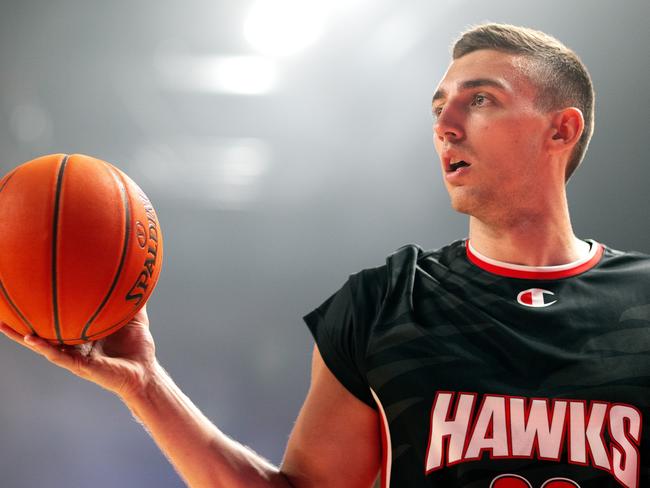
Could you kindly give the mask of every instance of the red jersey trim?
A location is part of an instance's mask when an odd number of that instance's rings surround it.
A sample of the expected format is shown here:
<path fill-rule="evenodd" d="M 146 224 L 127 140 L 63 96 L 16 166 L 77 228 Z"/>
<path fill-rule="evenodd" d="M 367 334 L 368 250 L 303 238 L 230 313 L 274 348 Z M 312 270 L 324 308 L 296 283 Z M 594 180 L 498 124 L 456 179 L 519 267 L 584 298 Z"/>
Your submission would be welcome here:
<path fill-rule="evenodd" d="M 495 260 L 482 255 L 472 247 L 471 243 L 467 239 L 466 244 L 466 252 L 468 260 L 485 271 L 504 277 L 537 280 L 555 280 L 575 276 L 591 269 L 599 262 L 603 254 L 604 250 L 603 245 L 591 240 L 587 240 L 591 245 L 591 250 L 587 256 L 571 263 L 555 266 L 528 266 L 512 264 Z"/>

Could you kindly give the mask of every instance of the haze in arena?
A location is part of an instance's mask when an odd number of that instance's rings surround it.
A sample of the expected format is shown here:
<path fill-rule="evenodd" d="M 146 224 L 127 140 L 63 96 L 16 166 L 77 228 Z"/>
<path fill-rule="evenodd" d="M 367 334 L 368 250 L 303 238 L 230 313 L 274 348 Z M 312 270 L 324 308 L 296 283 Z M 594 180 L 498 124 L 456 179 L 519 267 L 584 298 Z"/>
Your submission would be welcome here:
<path fill-rule="evenodd" d="M 645 0 L 553 0 L 529 2 L 510 0 L 294 0 L 91 2 L 79 0 L 16 0 L 3 3 L 0 25 L 0 173 L 45 153 L 83 153 L 110 162 L 135 179 L 152 201 L 165 234 L 165 267 L 148 307 L 160 361 L 203 412 L 225 432 L 277 464 L 308 387 L 312 338 L 301 319 L 357 270 L 382 264 L 385 256 L 409 241 L 431 250 L 466 235 L 466 217 L 455 213 L 449 205 L 431 135 L 431 97 L 449 62 L 449 42 L 470 25 L 489 20 L 529 26 L 556 36 L 579 54 L 591 72 L 597 94 L 595 132 L 586 158 L 567 186 L 576 235 L 595 237 L 615 248 L 650 252 L 648 196 L 650 139 L 649 1 Z M 176 472 L 119 400 L 3 340 L 0 344 L 0 485 L 7 488 L 134 487 L 178 488 L 184 485 Z"/>

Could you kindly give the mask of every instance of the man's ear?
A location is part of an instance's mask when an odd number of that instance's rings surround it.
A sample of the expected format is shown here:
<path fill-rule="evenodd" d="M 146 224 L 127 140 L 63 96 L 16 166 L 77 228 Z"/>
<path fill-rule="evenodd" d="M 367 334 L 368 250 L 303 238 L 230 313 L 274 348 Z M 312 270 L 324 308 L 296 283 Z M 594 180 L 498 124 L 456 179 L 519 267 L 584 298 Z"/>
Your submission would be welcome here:
<path fill-rule="evenodd" d="M 573 148 L 580 138 L 584 130 L 584 118 L 581 110 L 575 107 L 567 107 L 555 113 L 552 119 L 551 132 L 551 137 L 549 141 L 550 149 L 554 151 L 561 152 Z"/>

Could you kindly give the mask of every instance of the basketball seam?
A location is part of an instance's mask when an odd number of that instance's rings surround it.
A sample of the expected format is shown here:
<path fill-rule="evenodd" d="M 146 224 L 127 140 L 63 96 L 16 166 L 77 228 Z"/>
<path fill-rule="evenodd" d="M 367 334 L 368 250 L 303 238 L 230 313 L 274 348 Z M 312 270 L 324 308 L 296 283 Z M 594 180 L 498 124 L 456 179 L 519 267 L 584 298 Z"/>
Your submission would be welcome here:
<path fill-rule="evenodd" d="M 65 344 L 61 336 L 59 313 L 57 281 L 57 254 L 59 217 L 60 203 L 62 188 L 63 177 L 69 157 L 66 153 L 63 158 L 58 173 L 55 197 L 55 203 L 53 225 L 52 250 L 52 289 L 53 309 L 55 333 L 59 342 Z"/>
<path fill-rule="evenodd" d="M 20 168 L 16 168 L 16 169 L 7 175 L 6 179 L 0 188 L 0 193 L 4 189 L 10 180 L 18 170 Z"/>
<path fill-rule="evenodd" d="M 114 329 L 118 328 L 122 325 L 126 325 L 123 323 L 127 320 L 130 320 L 127 315 L 127 318 L 123 318 L 112 325 L 94 333 L 89 336 L 87 336 L 87 340 L 93 340 L 93 337 L 96 337 L 109 331 L 112 329 Z"/>
<path fill-rule="evenodd" d="M 128 319 L 128 315 L 127 318 L 122 318 L 120 321 L 116 322 L 112 325 L 90 335 L 89 336 L 81 337 L 63 338 L 62 341 L 91 341 L 95 340 L 94 338 L 112 329 L 118 328 L 123 325 L 124 321 Z"/>
<path fill-rule="evenodd" d="M 37 335 L 37 334 L 34 328 L 31 324 L 22 313 L 9 296 L 1 280 L 0 281 L 0 290 L 10 305 L 19 316 L 24 323 L 29 327 L 32 332 L 32 334 Z"/>
<path fill-rule="evenodd" d="M 131 220 L 131 210 L 128 195 L 126 190 L 126 186 L 119 176 L 110 165 L 104 163 L 105 165 L 119 185 L 122 196 L 125 209 L 125 227 L 124 240 L 121 259 L 114 279 L 109 290 L 97 309 L 87 322 L 82 331 L 80 340 L 88 340 L 87 332 L 92 323 L 105 306 L 115 289 L 122 272 L 128 251 L 129 239 L 129 235 L 131 231 L 130 218 Z M 111 326 L 114 327 L 118 324 Z"/>
<path fill-rule="evenodd" d="M 0 278 L 0 290 L 5 298 L 9 304 L 25 325 L 27 325 L 33 334 L 37 334 L 34 328 L 17 306 L 11 298 L 3 284 Z M 10 173 L 7 176 L 5 180 L 0 188 L 0 193 L 2 192 L 8 183 L 14 175 L 21 167 L 15 169 Z"/>

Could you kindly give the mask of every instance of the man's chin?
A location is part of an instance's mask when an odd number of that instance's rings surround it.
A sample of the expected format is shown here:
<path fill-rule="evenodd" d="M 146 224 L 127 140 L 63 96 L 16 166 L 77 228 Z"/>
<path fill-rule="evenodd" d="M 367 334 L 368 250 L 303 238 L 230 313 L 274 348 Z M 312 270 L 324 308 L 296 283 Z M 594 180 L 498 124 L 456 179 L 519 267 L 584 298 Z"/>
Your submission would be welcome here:
<path fill-rule="evenodd" d="M 469 206 L 457 205 L 456 205 L 452 203 L 451 208 L 455 211 L 463 214 L 470 215 L 472 214 Z"/>
<path fill-rule="evenodd" d="M 471 210 L 476 205 L 473 205 L 475 199 L 472 198 L 468 195 L 458 191 L 456 192 L 450 192 L 450 200 L 451 208 L 457 212 L 465 214 L 471 214 Z"/>

